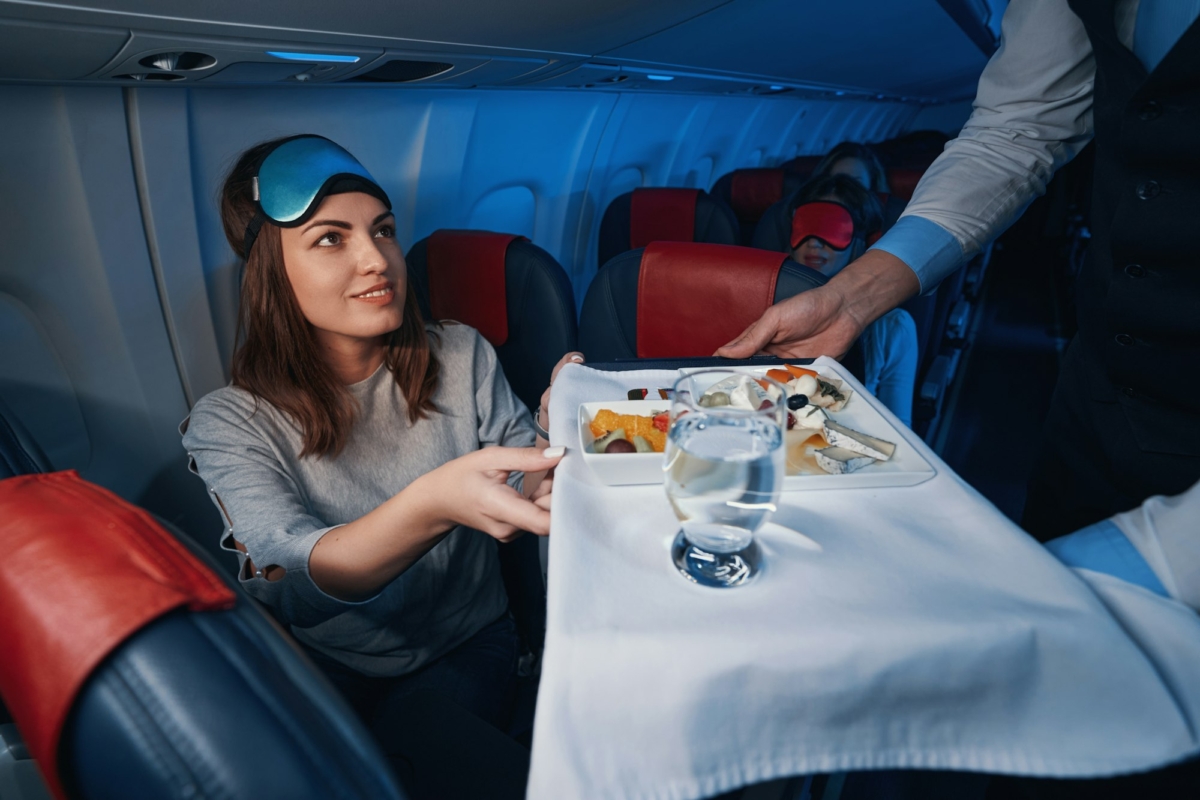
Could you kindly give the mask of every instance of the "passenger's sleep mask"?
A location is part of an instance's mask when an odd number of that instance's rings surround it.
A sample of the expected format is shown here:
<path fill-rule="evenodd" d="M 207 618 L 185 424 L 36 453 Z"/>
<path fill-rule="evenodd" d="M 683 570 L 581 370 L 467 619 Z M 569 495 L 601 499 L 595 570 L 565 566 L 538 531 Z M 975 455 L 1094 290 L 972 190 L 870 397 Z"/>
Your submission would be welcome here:
<path fill-rule="evenodd" d="M 803 204 L 796 208 L 792 218 L 791 247 L 796 248 L 805 240 L 811 237 L 816 237 L 834 250 L 845 250 L 852 242 L 855 234 L 853 218 L 849 209 L 840 203 L 829 201 L 816 201 Z"/>
<path fill-rule="evenodd" d="M 306 134 L 283 140 L 264 157 L 253 180 L 253 194 L 257 207 L 256 215 L 247 227 L 243 253 L 247 258 L 263 224 L 268 221 L 281 227 L 297 227 L 310 219 L 324 198 L 333 194 L 360 191 L 376 197 L 390 210 L 392 206 L 387 195 L 370 174 L 348 151 L 324 137 Z"/>

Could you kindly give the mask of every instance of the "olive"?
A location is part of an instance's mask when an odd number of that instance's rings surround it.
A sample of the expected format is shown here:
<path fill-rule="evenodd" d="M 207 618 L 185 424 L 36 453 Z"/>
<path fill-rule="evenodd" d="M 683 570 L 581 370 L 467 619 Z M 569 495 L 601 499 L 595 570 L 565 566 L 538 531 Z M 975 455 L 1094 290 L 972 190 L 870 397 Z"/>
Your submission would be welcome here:
<path fill-rule="evenodd" d="M 636 448 L 634 444 L 625 439 L 616 439 L 607 445 L 604 451 L 606 454 L 613 453 L 632 453 L 636 452 Z"/>
<path fill-rule="evenodd" d="M 788 397 L 787 404 L 788 408 L 792 410 L 798 410 L 809 404 L 808 396 L 801 394 L 796 394 Z"/>

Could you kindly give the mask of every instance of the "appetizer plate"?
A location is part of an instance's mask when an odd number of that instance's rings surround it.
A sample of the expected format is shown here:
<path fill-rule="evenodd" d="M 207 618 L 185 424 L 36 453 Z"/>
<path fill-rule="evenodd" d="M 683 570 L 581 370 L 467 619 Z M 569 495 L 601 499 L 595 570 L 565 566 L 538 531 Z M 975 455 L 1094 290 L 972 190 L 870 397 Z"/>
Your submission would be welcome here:
<path fill-rule="evenodd" d="M 670 401 L 659 399 L 638 401 L 622 400 L 591 402 L 582 404 L 579 409 L 579 428 L 583 459 L 604 484 L 611 485 L 647 484 L 663 482 L 663 471 L 664 453 L 595 453 L 592 449 L 595 439 L 589 425 L 599 411 L 607 409 L 621 415 L 628 414 L 648 416 L 670 410 Z"/>
<path fill-rule="evenodd" d="M 783 482 L 783 491 L 913 486 L 924 482 L 936 476 L 936 470 L 879 410 L 877 400 L 858 391 L 856 382 L 847 386 L 854 394 L 841 411 L 829 413 L 831 420 L 854 430 L 896 444 L 896 451 L 890 460 L 872 464 L 849 474 L 833 475 L 820 470 L 810 453 L 815 446 L 826 446 L 818 439 L 814 440 L 798 429 L 788 432 L 785 443 L 788 450 L 789 472 L 799 467 L 805 474 L 788 475 Z M 608 409 L 618 414 L 633 414 L 648 416 L 670 409 L 670 402 L 661 399 L 639 401 L 617 400 L 584 403 L 579 408 L 579 428 L 584 460 L 601 482 L 610 485 L 650 484 L 663 482 L 663 455 L 659 453 L 629 453 L 605 454 L 592 452 L 593 437 L 589 424 L 599 410 Z M 814 367 L 823 377 L 847 380 L 848 375 L 829 363 Z M 755 376 L 763 376 L 772 366 L 739 370 Z M 681 373 L 702 371 L 698 369 L 683 369 Z"/>

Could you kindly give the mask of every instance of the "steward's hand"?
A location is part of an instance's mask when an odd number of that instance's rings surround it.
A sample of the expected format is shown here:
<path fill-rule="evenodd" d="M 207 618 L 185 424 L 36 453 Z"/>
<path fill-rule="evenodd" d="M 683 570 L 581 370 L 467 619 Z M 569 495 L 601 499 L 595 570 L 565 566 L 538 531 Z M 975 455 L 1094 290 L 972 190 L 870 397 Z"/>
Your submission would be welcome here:
<path fill-rule="evenodd" d="M 539 449 L 534 447 L 523 448 L 489 447 L 453 460 L 420 478 L 410 485 L 422 499 L 426 516 L 436 527 L 447 528 L 453 525 L 464 525 L 481 531 L 503 542 L 512 541 L 524 530 L 547 536 L 550 527 L 549 500 L 550 484 L 544 480 L 545 488 L 539 486 L 535 500 L 527 499 L 506 483 L 511 472 L 535 473 L 552 469 L 564 455 L 564 448 Z"/>
<path fill-rule="evenodd" d="M 718 349 L 716 355 L 728 358 L 748 358 L 760 352 L 787 358 L 803 358 L 827 355 L 836 358 L 843 356 L 867 325 L 921 290 L 915 272 L 905 262 L 883 250 L 870 250 L 831 279 L 826 285 L 789 298 L 771 307 L 736 339 Z"/>

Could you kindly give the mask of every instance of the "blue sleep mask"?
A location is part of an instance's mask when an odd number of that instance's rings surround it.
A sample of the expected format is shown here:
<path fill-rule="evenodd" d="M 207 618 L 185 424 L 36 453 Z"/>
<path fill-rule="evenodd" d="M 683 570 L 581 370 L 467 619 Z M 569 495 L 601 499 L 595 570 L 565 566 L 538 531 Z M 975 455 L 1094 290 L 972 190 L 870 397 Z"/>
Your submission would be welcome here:
<path fill-rule="evenodd" d="M 324 137 L 306 134 L 283 140 L 263 158 L 253 179 L 253 193 L 257 211 L 246 230 L 243 254 L 247 258 L 262 226 L 267 221 L 282 227 L 297 227 L 310 219 L 324 198 L 332 194 L 359 191 L 375 196 L 390 210 L 392 206 L 387 195 L 370 174 L 348 151 Z"/>

